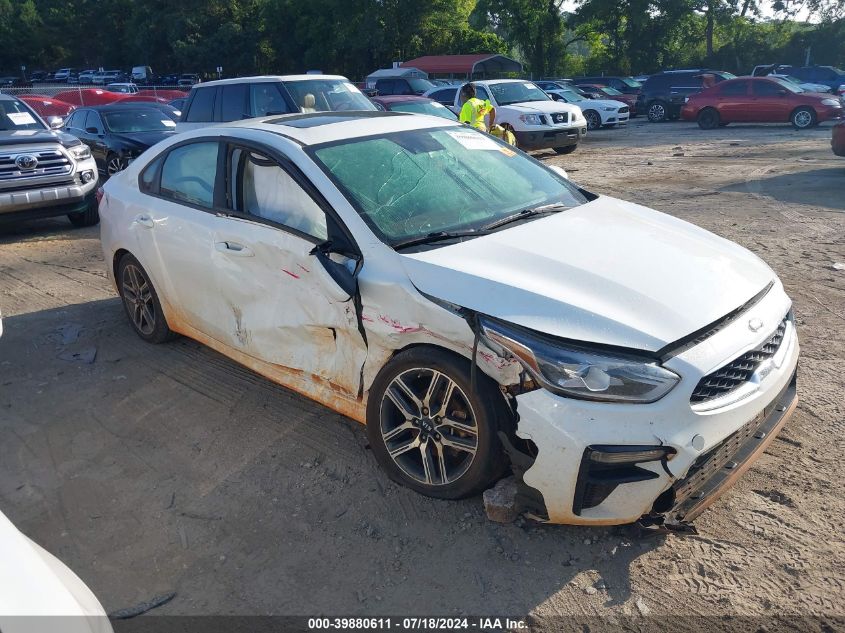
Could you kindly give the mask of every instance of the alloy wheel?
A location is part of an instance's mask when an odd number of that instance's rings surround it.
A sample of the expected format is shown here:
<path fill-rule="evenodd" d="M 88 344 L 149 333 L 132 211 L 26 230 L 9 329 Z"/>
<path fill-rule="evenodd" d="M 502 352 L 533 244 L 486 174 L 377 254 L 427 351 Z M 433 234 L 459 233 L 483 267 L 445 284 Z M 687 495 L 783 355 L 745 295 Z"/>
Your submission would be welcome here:
<path fill-rule="evenodd" d="M 155 328 L 155 306 L 149 282 L 142 271 L 132 264 L 127 264 L 123 270 L 122 283 L 122 295 L 127 307 L 134 325 L 143 335 L 150 335 Z"/>
<path fill-rule="evenodd" d="M 584 115 L 587 122 L 587 126 L 588 130 L 593 130 L 598 129 L 601 125 L 601 120 L 599 114 L 593 111 L 587 111 Z"/>
<path fill-rule="evenodd" d="M 664 105 L 657 103 L 650 106 L 648 112 L 648 117 L 650 121 L 656 122 L 660 122 L 666 119 L 666 111 Z"/>
<path fill-rule="evenodd" d="M 380 431 L 390 458 L 405 474 L 420 483 L 432 486 L 443 486 L 457 481 L 469 470 L 478 451 L 478 428 L 475 414 L 465 393 L 450 377 L 439 371 L 428 368 L 415 368 L 401 373 L 390 382 L 382 399 L 380 418 Z"/>
<path fill-rule="evenodd" d="M 125 169 L 127 165 L 126 160 L 119 156 L 114 156 L 108 161 L 107 168 L 107 173 L 109 177 Z"/>
<path fill-rule="evenodd" d="M 809 127 L 812 123 L 813 119 L 812 115 L 809 111 L 805 110 L 801 110 L 795 114 L 794 118 L 794 122 L 797 128 L 803 128 Z"/>

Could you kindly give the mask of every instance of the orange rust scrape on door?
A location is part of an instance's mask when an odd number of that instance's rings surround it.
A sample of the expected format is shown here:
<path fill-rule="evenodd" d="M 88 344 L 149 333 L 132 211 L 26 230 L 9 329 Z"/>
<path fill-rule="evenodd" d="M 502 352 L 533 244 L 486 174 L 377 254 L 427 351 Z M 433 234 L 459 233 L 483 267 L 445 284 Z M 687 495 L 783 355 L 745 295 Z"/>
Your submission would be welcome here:
<path fill-rule="evenodd" d="M 366 424 L 366 407 L 364 402 L 350 395 L 337 385 L 319 376 L 308 374 L 299 370 L 264 362 L 220 342 L 206 335 L 187 324 L 185 320 L 178 316 L 171 306 L 167 306 L 171 309 L 165 311 L 168 325 L 170 329 L 197 341 L 243 365 L 272 381 L 296 392 L 362 424 Z"/>

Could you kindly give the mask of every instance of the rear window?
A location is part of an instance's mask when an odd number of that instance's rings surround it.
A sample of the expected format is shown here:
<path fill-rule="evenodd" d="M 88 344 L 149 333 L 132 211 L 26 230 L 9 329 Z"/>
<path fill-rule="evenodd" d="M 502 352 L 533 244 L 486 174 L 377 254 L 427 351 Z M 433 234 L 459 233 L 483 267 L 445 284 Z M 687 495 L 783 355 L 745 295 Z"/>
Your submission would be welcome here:
<path fill-rule="evenodd" d="M 189 122 L 208 122 L 213 121 L 214 105 L 216 88 L 212 87 L 211 88 L 197 89 L 188 111 L 186 121 Z"/>

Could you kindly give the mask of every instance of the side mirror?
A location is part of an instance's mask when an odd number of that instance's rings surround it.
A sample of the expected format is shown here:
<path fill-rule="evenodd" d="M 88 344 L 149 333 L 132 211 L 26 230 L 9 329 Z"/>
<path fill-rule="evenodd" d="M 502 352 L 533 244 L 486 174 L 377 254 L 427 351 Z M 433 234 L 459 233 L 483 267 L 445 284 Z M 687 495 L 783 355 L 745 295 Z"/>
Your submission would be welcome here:
<path fill-rule="evenodd" d="M 61 117 L 57 116 L 51 116 L 46 119 L 48 124 L 51 129 L 57 129 L 63 126 L 64 121 Z"/>
<path fill-rule="evenodd" d="M 347 254 L 335 251 L 331 242 L 327 241 L 315 246 L 310 253 L 316 258 L 320 265 L 322 271 L 326 272 L 325 285 L 334 300 L 343 302 L 348 300 L 356 294 L 358 289 L 357 277 L 362 264 L 361 258 L 351 257 Z"/>
<path fill-rule="evenodd" d="M 547 167 L 562 177 L 567 180 L 569 180 L 567 172 L 562 168 L 556 165 L 550 165 Z"/>

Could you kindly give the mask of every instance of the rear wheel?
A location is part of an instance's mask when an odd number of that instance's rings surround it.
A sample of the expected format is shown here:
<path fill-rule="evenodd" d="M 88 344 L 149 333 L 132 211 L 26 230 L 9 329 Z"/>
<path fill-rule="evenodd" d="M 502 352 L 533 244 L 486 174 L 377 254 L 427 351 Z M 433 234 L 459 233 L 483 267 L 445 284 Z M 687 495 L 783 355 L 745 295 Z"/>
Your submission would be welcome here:
<path fill-rule="evenodd" d="M 654 101 L 648 105 L 647 112 L 647 117 L 650 122 L 663 122 L 667 120 L 668 116 L 668 108 L 666 103 L 662 101 Z"/>
<path fill-rule="evenodd" d="M 176 337 L 167 324 L 157 294 L 146 272 L 135 257 L 128 253 L 120 259 L 117 269 L 117 280 L 118 286 L 125 310 L 136 333 L 144 340 L 151 343 L 163 343 Z"/>
<path fill-rule="evenodd" d="M 720 125 L 720 117 L 718 112 L 712 108 L 704 108 L 699 113 L 697 117 L 697 121 L 700 128 L 704 130 L 710 130 L 718 128 Z"/>
<path fill-rule="evenodd" d="M 570 154 L 574 152 L 577 148 L 577 144 L 568 146 L 553 148 L 556 153 L 562 155 Z"/>
<path fill-rule="evenodd" d="M 798 107 L 792 114 L 790 118 L 792 124 L 795 129 L 808 129 L 816 124 L 816 113 L 811 107 Z"/>
<path fill-rule="evenodd" d="M 587 110 L 582 113 L 587 122 L 587 129 L 591 131 L 601 128 L 601 118 L 598 112 L 591 110 Z"/>
<path fill-rule="evenodd" d="M 504 399 L 494 382 L 480 371 L 476 377 L 476 390 L 472 388 L 469 361 L 445 351 L 422 346 L 401 352 L 381 370 L 372 386 L 367 407 L 367 434 L 374 456 L 392 479 L 427 496 L 445 499 L 461 498 L 481 492 L 502 475 L 507 464 L 497 434 L 506 419 L 507 409 Z"/>
<path fill-rule="evenodd" d="M 116 154 L 110 154 L 107 156 L 106 167 L 107 176 L 110 177 L 121 171 L 127 167 L 128 163 L 126 159 Z"/>

